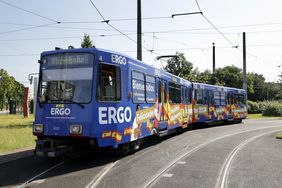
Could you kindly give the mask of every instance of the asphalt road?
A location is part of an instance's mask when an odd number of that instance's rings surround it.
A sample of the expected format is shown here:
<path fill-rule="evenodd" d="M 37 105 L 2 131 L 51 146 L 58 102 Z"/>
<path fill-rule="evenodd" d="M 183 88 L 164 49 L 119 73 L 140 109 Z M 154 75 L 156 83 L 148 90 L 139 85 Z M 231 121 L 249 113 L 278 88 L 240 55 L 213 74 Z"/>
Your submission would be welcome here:
<path fill-rule="evenodd" d="M 256 187 L 260 188 L 271 187 L 281 187 L 282 183 L 282 140 L 275 139 L 275 134 L 282 130 L 282 120 L 269 120 L 244 120 L 243 123 L 221 126 L 201 128 L 188 131 L 181 134 L 176 134 L 153 140 L 148 140 L 139 151 L 132 155 L 122 158 L 118 158 L 111 152 L 100 151 L 90 154 L 86 157 L 68 163 L 64 163 L 59 160 L 31 157 L 3 164 L 0 165 L 0 187 L 81 187 L 85 188 L 96 187 L 121 187 L 125 188 L 140 187 L 219 187 Z"/>

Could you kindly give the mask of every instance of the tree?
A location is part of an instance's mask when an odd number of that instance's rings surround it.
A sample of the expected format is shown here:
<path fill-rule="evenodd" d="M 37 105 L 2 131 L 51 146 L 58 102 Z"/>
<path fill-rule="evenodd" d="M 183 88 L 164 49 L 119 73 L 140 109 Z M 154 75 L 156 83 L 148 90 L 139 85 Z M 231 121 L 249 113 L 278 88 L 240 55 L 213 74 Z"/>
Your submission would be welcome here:
<path fill-rule="evenodd" d="M 266 92 L 268 88 L 266 88 L 265 81 L 265 79 L 262 74 L 252 73 L 248 73 L 247 75 L 248 85 L 250 85 L 251 80 L 252 82 L 252 89 L 254 90 L 250 91 L 248 89 L 248 99 L 254 101 L 260 101 L 267 100 L 267 94 Z"/>
<path fill-rule="evenodd" d="M 217 85 L 221 85 L 229 87 L 242 88 L 242 82 L 243 84 L 242 77 L 242 69 L 239 68 L 233 65 L 231 66 L 227 66 L 222 68 L 216 69 L 216 70 L 213 76 L 213 83 Z"/>
<path fill-rule="evenodd" d="M 95 48 L 95 45 L 92 44 L 92 39 L 91 41 L 90 35 L 86 34 L 84 34 L 84 37 L 82 42 L 81 45 L 82 48 Z"/>
<path fill-rule="evenodd" d="M 187 61 L 183 53 L 176 52 L 176 54 L 177 58 L 172 58 L 168 59 L 166 67 L 163 69 L 166 71 L 180 77 L 188 79 L 190 74 L 193 68 L 193 64 L 192 63 Z"/>
<path fill-rule="evenodd" d="M 4 69 L 0 69 L 0 78 L 1 76 L 0 85 L 0 109 L 3 110 L 6 104 L 9 100 L 13 100 L 19 102 L 21 102 L 23 97 L 23 90 L 24 86 L 15 80 L 14 77 L 10 76 L 9 75 Z"/>
<path fill-rule="evenodd" d="M 203 72 L 198 71 L 198 69 L 194 69 L 196 70 L 191 71 L 195 73 L 193 79 L 196 82 L 204 83 L 209 84 L 211 84 L 211 82 L 213 75 L 211 71 L 210 70 L 206 70 Z"/>

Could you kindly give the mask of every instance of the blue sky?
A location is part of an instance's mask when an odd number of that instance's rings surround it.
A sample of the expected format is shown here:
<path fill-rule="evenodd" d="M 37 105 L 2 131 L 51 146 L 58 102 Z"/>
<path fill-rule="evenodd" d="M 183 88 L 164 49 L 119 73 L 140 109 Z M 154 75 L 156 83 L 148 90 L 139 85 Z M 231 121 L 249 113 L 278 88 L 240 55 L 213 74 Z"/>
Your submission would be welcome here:
<path fill-rule="evenodd" d="M 216 67 L 231 65 L 242 67 L 242 32 L 246 32 L 247 38 L 247 71 L 263 74 L 268 81 L 277 81 L 281 70 L 277 66 L 282 64 L 282 1 L 276 0 L 198 0 L 203 14 L 235 45 L 239 45 L 239 49 L 232 48 L 231 44 L 225 39 L 200 15 L 194 15 L 170 18 L 171 14 L 199 11 L 195 0 L 142 0 L 142 17 L 146 18 L 155 17 L 168 17 L 160 19 L 143 20 L 143 46 L 154 51 L 154 54 L 143 49 L 143 61 L 161 68 L 161 63 L 155 60 L 157 54 L 173 54 L 177 51 L 185 54 L 186 58 L 190 61 L 201 71 L 212 68 L 212 43 L 216 43 Z M 57 46 L 65 49 L 70 45 L 76 47 L 80 46 L 84 33 L 89 34 L 97 47 L 123 52 L 129 56 L 136 57 L 136 44 L 118 33 L 104 23 L 93 23 L 102 19 L 88 0 L 62 0 L 58 1 L 52 0 L 45 1 L 41 0 L 0 0 L 0 68 L 4 68 L 8 73 L 27 86 L 27 75 L 38 71 L 37 61 L 42 51 L 50 50 Z M 93 0 L 105 18 L 110 20 L 128 18 L 136 18 L 136 0 Z M 110 23 L 136 40 L 136 20 L 128 21 L 111 21 Z M 2 2 L 6 2 L 45 17 L 37 16 L 8 5 Z M 60 25 L 51 20 L 61 21 Z M 35 28 L 23 30 L 34 26 L 41 26 Z M 94 22 L 92 23 L 80 23 L 82 22 Z"/>

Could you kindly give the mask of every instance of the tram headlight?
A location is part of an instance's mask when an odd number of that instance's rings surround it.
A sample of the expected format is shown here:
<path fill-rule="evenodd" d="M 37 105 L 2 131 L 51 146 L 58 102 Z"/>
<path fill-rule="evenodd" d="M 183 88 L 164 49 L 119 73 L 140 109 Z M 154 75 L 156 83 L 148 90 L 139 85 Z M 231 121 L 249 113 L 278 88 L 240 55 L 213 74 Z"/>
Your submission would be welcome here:
<path fill-rule="evenodd" d="M 82 125 L 70 125 L 70 134 L 77 135 L 81 135 L 82 133 Z"/>
<path fill-rule="evenodd" d="M 34 124 L 34 128 L 33 129 L 34 133 L 43 133 L 44 127 L 43 129 L 43 124 Z"/>

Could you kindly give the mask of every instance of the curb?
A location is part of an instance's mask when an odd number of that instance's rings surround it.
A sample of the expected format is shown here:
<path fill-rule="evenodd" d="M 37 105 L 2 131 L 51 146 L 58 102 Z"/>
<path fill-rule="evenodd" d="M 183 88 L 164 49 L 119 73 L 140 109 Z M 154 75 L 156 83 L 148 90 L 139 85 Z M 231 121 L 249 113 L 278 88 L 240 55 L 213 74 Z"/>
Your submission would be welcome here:
<path fill-rule="evenodd" d="M 0 165 L 6 163 L 10 162 L 24 158 L 26 158 L 34 155 L 34 149 L 29 148 L 25 148 L 27 149 L 24 149 L 17 151 L 9 153 L 1 154 L 0 155 Z"/>

